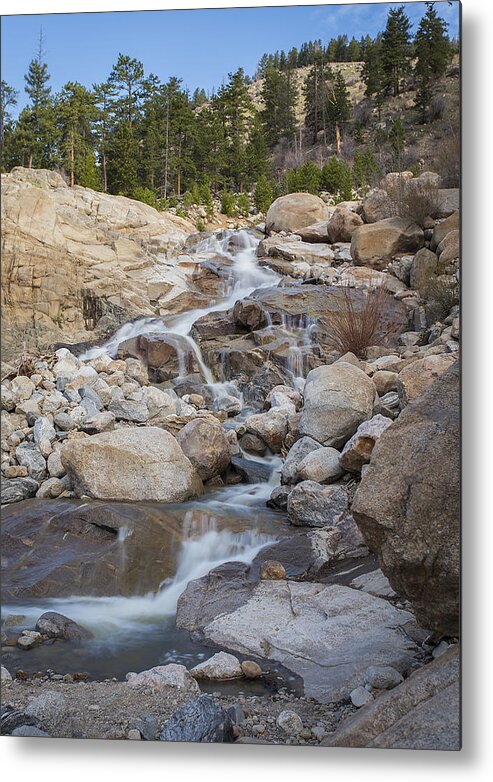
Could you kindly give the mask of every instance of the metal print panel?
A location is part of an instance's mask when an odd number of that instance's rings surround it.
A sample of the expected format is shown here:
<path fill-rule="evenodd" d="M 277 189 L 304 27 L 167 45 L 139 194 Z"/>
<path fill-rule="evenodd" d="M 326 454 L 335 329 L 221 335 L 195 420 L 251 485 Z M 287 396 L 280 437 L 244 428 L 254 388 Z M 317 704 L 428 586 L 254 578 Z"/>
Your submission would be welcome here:
<path fill-rule="evenodd" d="M 453 1 L 14 16 L 2 17 L 2 392 L 1 396 L 2 608 L 1 731 L 2 735 L 250 744 L 460 750 L 459 666 L 460 576 L 459 468 L 460 4 Z"/>

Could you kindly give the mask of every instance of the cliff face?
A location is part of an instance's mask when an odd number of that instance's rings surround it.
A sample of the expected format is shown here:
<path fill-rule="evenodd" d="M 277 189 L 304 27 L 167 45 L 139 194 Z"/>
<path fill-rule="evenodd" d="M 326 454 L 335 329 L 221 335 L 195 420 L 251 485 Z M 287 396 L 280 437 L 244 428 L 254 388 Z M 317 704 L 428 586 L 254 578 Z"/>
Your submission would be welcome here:
<path fill-rule="evenodd" d="M 161 213 L 145 204 L 124 197 L 108 195 L 80 187 L 69 188 L 59 174 L 45 170 L 32 170 L 18 167 L 2 177 L 2 282 L 1 289 L 3 333 L 2 350 L 5 358 L 22 349 L 43 349 L 55 341 L 86 341 L 130 318 L 138 316 L 157 316 L 180 310 L 180 295 L 189 293 L 189 268 L 168 258 L 195 228 L 191 223 L 174 215 Z"/>

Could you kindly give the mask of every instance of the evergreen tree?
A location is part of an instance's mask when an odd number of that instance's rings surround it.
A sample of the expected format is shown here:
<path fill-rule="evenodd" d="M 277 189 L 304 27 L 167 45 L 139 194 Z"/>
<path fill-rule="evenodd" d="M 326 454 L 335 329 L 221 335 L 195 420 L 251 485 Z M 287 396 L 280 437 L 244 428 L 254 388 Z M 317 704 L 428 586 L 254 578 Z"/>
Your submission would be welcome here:
<path fill-rule="evenodd" d="M 391 88 L 395 97 L 400 94 L 400 85 L 402 77 L 409 69 L 410 45 L 410 33 L 411 23 L 404 10 L 404 5 L 398 8 L 389 10 L 386 28 L 382 36 L 382 64 L 385 77 L 385 83 L 387 87 Z"/>
<path fill-rule="evenodd" d="M 262 122 L 258 112 L 253 118 L 252 128 L 246 149 L 246 173 L 251 183 L 256 182 L 262 176 L 267 175 L 270 171 L 269 150 L 267 144 Z"/>
<path fill-rule="evenodd" d="M 333 82 L 333 75 L 329 66 L 325 62 L 321 50 L 318 50 L 311 69 L 304 84 L 305 104 L 305 125 L 312 134 L 313 143 L 317 144 L 319 131 L 323 130 L 326 141 L 327 121 L 327 100 L 329 88 L 329 82 Z"/>
<path fill-rule="evenodd" d="M 115 90 L 110 82 L 106 81 L 99 84 L 94 84 L 93 89 L 97 111 L 95 126 L 96 130 L 96 145 L 98 150 L 101 172 L 102 188 L 103 192 L 107 192 L 108 187 L 107 174 L 107 165 L 108 143 L 112 122 L 113 101 L 115 96 Z"/>
<path fill-rule="evenodd" d="M 415 38 L 415 53 L 417 60 L 415 68 L 415 72 L 417 79 L 417 86 L 416 105 L 419 110 L 422 122 L 426 122 L 426 117 L 432 96 L 432 86 L 434 81 L 443 75 L 451 58 L 452 52 L 451 44 L 446 31 L 448 25 L 443 19 L 439 17 L 432 3 L 427 3 L 427 10 L 420 22 Z"/>
<path fill-rule="evenodd" d="M 68 82 L 57 97 L 55 105 L 59 135 L 61 165 L 69 172 L 69 178 L 70 186 L 77 184 L 98 189 L 100 183 L 100 178 L 95 165 L 94 148 L 94 125 L 97 115 L 97 110 L 94 94 L 78 83 Z"/>
<path fill-rule="evenodd" d="M 351 108 L 349 91 L 346 87 L 343 75 L 339 69 L 332 83 L 328 86 L 327 103 L 327 117 L 329 122 L 333 125 L 335 130 L 336 150 L 337 154 L 340 154 L 341 138 L 341 132 L 346 126 L 350 118 Z"/>
<path fill-rule="evenodd" d="M 216 103 L 221 115 L 225 132 L 228 165 L 224 173 L 227 179 L 231 181 L 233 186 L 242 191 L 246 175 L 247 161 L 246 151 L 249 134 L 249 128 L 253 111 L 253 106 L 245 79 L 244 71 L 241 67 L 235 72 L 228 75 L 229 82 L 221 88 Z"/>
<path fill-rule="evenodd" d="M 271 184 L 265 175 L 262 175 L 258 178 L 254 194 L 254 205 L 259 211 L 265 214 L 273 201 L 273 190 Z"/>
<path fill-rule="evenodd" d="M 381 36 L 377 36 L 374 42 L 368 42 L 366 46 L 364 63 L 362 71 L 362 76 L 366 86 L 365 93 L 366 97 L 374 97 L 376 107 L 377 107 L 379 119 L 381 115 L 381 110 L 384 102 L 386 90 L 386 83 L 383 65 Z"/>
<path fill-rule="evenodd" d="M 264 107 L 261 112 L 261 117 L 264 125 L 266 141 L 269 147 L 273 147 L 283 138 L 292 141 L 294 137 L 296 121 L 294 108 L 296 96 L 292 87 L 292 79 L 289 72 L 283 73 L 270 67 L 266 72 L 262 92 Z"/>
<path fill-rule="evenodd" d="M 51 89 L 48 85 L 50 77 L 44 57 L 43 38 L 41 32 L 37 56 L 30 62 L 25 79 L 26 84 L 25 89 L 31 101 L 28 112 L 24 113 L 21 130 L 22 134 L 22 145 L 27 153 L 27 166 L 41 168 L 53 165 L 56 140 L 55 133 L 55 120 L 51 95 Z"/>
<path fill-rule="evenodd" d="M 138 152 L 138 143 L 127 120 L 121 120 L 116 126 L 108 142 L 108 155 L 107 166 L 108 188 L 110 193 L 131 196 L 138 186 L 138 174 L 137 170 Z"/>
<path fill-rule="evenodd" d="M 4 149 L 5 143 L 6 130 L 12 120 L 9 109 L 17 104 L 17 99 L 18 93 L 14 88 L 10 86 L 3 80 L 1 80 L 0 89 L 0 108 L 1 136 L 2 150 Z"/>
<path fill-rule="evenodd" d="M 113 68 L 109 78 L 109 82 L 114 89 L 118 97 L 116 107 L 119 116 L 118 120 L 125 119 L 131 129 L 137 117 L 140 102 L 143 96 L 143 87 L 144 71 L 142 63 L 136 59 L 120 53 L 117 62 Z"/>

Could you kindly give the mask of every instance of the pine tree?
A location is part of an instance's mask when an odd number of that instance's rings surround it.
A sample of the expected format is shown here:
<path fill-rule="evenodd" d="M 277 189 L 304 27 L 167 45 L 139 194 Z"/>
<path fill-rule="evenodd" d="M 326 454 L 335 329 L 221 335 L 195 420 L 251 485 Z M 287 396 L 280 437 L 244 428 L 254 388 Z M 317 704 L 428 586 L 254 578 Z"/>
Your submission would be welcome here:
<path fill-rule="evenodd" d="M 125 119 L 131 129 L 137 117 L 140 102 L 143 96 L 143 85 L 144 73 L 143 64 L 136 59 L 120 53 L 117 62 L 113 68 L 109 78 L 109 82 L 115 90 L 118 97 L 117 107 L 120 115 L 119 119 Z"/>
<path fill-rule="evenodd" d="M 246 173 L 251 183 L 256 182 L 262 176 L 267 176 L 270 172 L 269 150 L 267 144 L 262 121 L 258 111 L 254 116 L 252 124 L 252 128 L 246 149 Z"/>
<path fill-rule="evenodd" d="M 97 111 L 97 115 L 95 124 L 96 130 L 97 147 L 101 169 L 102 188 L 103 192 L 107 192 L 108 187 L 107 174 L 107 165 L 108 143 L 112 122 L 113 102 L 115 95 L 115 90 L 109 81 L 98 84 L 94 84 L 93 89 Z"/>
<path fill-rule="evenodd" d="M 246 175 L 247 160 L 246 151 L 249 135 L 249 126 L 253 110 L 253 106 L 245 79 L 244 71 L 241 67 L 235 72 L 228 75 L 228 83 L 222 87 L 217 97 L 216 105 L 221 115 L 225 132 L 228 164 L 224 174 L 234 187 L 242 191 Z"/>
<path fill-rule="evenodd" d="M 55 131 L 55 120 L 51 95 L 51 89 L 48 85 L 50 77 L 44 56 L 42 31 L 40 34 L 38 51 L 36 57 L 30 62 L 25 79 L 26 84 L 25 89 L 31 101 L 28 114 L 24 113 L 22 130 L 23 142 L 27 152 L 27 167 L 50 167 L 54 161 L 54 151 L 56 142 Z"/>
<path fill-rule="evenodd" d="M 404 11 L 404 5 L 398 8 L 389 10 L 386 28 L 382 36 L 382 62 L 386 86 L 391 88 L 395 97 L 400 94 L 400 85 L 403 75 L 409 70 L 410 44 L 410 33 L 411 23 Z"/>
<path fill-rule="evenodd" d="M 1 135 L 2 151 L 4 151 L 6 131 L 12 119 L 10 114 L 9 109 L 17 104 L 17 100 L 18 92 L 14 88 L 10 86 L 3 80 L 1 80 L 0 89 L 0 109 Z"/>
<path fill-rule="evenodd" d="M 311 132 L 314 145 L 318 142 L 318 134 L 323 129 L 326 141 L 327 121 L 327 108 L 328 86 L 333 79 L 333 75 L 329 66 L 325 63 L 323 55 L 320 49 L 316 53 L 311 70 L 306 79 L 304 87 L 305 101 L 305 125 Z"/>
<path fill-rule="evenodd" d="M 254 194 L 254 205 L 260 212 L 265 214 L 273 201 L 273 190 L 271 184 L 265 175 L 261 175 L 257 181 Z"/>
<path fill-rule="evenodd" d="M 351 110 L 349 91 L 346 87 L 341 71 L 338 71 L 332 83 L 328 86 L 327 103 L 327 120 L 334 126 L 336 145 L 336 151 L 339 155 L 341 144 L 341 131 L 343 131 L 349 121 Z"/>
<path fill-rule="evenodd" d="M 427 3 L 427 10 L 420 22 L 415 38 L 415 53 L 417 60 L 415 68 L 415 72 L 417 79 L 417 86 L 416 105 L 420 112 L 421 121 L 425 122 L 432 95 L 432 88 L 434 81 L 443 75 L 451 58 L 452 52 L 451 44 L 446 31 L 448 25 L 443 19 L 439 17 L 432 3 Z"/>
<path fill-rule="evenodd" d="M 138 152 L 138 143 L 127 120 L 121 120 L 117 125 L 111 135 L 108 145 L 108 156 L 107 165 L 108 187 L 110 193 L 132 196 L 134 191 L 138 186 L 138 174 L 137 170 Z"/>
<path fill-rule="evenodd" d="M 364 63 L 362 71 L 362 76 L 366 86 L 365 93 L 366 97 L 373 97 L 378 111 L 379 120 L 381 116 L 381 110 L 384 102 L 386 91 L 386 85 L 383 65 L 381 36 L 377 36 L 374 42 L 368 42 L 366 47 Z"/>
<path fill-rule="evenodd" d="M 296 97 L 292 85 L 292 79 L 289 72 L 283 73 L 270 67 L 266 72 L 262 92 L 262 97 L 264 105 L 261 114 L 268 146 L 272 148 L 284 138 L 292 143 L 295 133 L 296 118 L 294 109 Z"/>
<path fill-rule="evenodd" d="M 55 107 L 59 132 L 61 159 L 61 164 L 69 173 L 70 187 L 77 183 L 94 188 L 99 186 L 100 179 L 95 166 L 94 147 L 94 123 L 97 117 L 97 109 L 95 101 L 95 96 L 79 83 L 68 82 L 57 97 Z"/>

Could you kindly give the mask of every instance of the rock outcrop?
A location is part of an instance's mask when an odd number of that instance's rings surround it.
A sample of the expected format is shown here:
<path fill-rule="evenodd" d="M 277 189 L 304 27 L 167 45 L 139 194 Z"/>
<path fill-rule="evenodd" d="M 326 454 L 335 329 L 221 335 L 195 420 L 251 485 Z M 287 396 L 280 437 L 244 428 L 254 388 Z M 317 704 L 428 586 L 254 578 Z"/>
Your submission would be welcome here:
<path fill-rule="evenodd" d="M 373 451 L 371 460 L 355 496 L 352 512 L 371 550 L 378 553 L 381 567 L 396 592 L 410 599 L 420 623 L 439 634 L 455 636 L 459 631 L 460 527 L 460 412 L 459 367 L 457 362 L 404 410 L 396 422 L 382 434 Z"/>
<path fill-rule="evenodd" d="M 4 331 L 1 349 L 6 357 L 23 349 L 45 349 L 50 343 L 60 341 L 85 341 L 95 338 L 94 328 L 106 331 L 135 316 L 158 316 L 167 312 L 179 311 L 179 297 L 188 291 L 187 274 L 193 274 L 193 269 L 181 267 L 177 260 L 163 262 L 157 256 L 175 250 L 194 229 L 193 224 L 169 213 L 161 213 L 146 204 L 120 196 L 113 196 L 78 186 L 69 188 L 61 176 L 55 172 L 17 167 L 2 177 L 2 312 Z"/>

